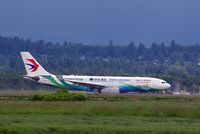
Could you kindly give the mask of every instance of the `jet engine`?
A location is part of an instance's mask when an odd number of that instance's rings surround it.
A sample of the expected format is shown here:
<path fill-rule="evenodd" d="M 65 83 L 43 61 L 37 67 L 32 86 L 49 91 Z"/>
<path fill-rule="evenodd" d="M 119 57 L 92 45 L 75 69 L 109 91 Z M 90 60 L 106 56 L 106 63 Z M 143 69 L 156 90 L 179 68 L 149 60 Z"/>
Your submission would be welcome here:
<path fill-rule="evenodd" d="M 101 93 L 107 93 L 112 94 L 116 94 L 120 93 L 120 92 L 119 88 L 115 87 L 106 87 L 108 88 L 103 88 L 101 91 Z"/>

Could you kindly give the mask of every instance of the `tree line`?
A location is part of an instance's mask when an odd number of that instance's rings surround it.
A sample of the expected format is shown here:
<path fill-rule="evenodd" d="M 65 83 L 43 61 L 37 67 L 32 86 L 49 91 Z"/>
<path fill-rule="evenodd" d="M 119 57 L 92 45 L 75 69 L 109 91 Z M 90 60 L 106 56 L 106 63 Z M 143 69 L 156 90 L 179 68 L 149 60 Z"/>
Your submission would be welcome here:
<path fill-rule="evenodd" d="M 50 72 L 56 74 L 66 74 L 89 75 L 99 75 L 132 76 L 149 76 L 163 78 L 170 82 L 173 86 L 173 90 L 179 89 L 183 89 L 198 92 L 200 87 L 200 45 L 197 44 L 193 45 L 181 45 L 172 40 L 169 45 L 154 43 L 150 47 L 146 47 L 143 43 L 135 44 L 131 41 L 128 45 L 117 45 L 110 41 L 109 41 L 108 45 L 93 45 L 88 44 L 67 42 L 61 43 L 44 42 L 43 40 L 35 41 L 31 41 L 31 39 L 24 39 L 17 37 L 6 37 L 0 36 L 0 90 L 7 87 L 12 88 L 31 88 L 33 83 L 27 83 L 22 79 L 22 75 L 25 74 L 23 63 L 20 56 L 20 51 L 28 51 Z M 39 88 L 36 84 L 34 88 Z M 9 77 L 13 75 L 14 77 Z"/>

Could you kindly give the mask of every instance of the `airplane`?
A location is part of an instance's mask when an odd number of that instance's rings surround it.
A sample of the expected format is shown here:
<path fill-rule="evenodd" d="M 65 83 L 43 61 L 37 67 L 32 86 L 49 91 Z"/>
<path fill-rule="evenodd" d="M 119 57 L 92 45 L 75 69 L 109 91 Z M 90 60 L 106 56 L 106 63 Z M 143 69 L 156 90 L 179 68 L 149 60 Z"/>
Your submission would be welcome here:
<path fill-rule="evenodd" d="M 24 78 L 27 79 L 34 81 L 38 83 L 43 84 L 54 86 L 58 88 L 71 90 L 78 91 L 83 91 L 95 93 L 110 93 L 115 94 L 122 93 L 143 92 L 158 92 L 167 89 L 171 87 L 171 85 L 164 80 L 156 78 L 146 77 L 125 77 L 103 76 L 89 76 L 67 75 L 55 75 L 48 72 L 41 66 L 29 52 L 20 52 L 24 63 L 27 74 Z"/>

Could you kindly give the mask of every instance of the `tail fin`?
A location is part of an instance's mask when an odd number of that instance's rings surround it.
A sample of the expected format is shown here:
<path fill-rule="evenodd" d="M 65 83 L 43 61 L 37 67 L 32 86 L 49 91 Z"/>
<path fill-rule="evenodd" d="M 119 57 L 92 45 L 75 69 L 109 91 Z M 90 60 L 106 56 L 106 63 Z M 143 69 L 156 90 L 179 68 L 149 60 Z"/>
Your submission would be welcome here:
<path fill-rule="evenodd" d="M 37 62 L 29 52 L 20 52 L 25 66 L 26 71 L 28 76 L 32 76 L 45 75 L 50 75 L 50 73 L 49 73 Z"/>

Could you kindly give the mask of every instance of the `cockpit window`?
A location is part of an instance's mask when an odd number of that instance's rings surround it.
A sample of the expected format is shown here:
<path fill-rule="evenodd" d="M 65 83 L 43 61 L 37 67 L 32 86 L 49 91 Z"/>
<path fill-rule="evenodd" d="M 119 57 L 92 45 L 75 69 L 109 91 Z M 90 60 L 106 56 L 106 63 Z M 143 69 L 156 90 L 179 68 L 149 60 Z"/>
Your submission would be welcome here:
<path fill-rule="evenodd" d="M 167 82 L 163 81 L 162 84 L 165 84 Z"/>

